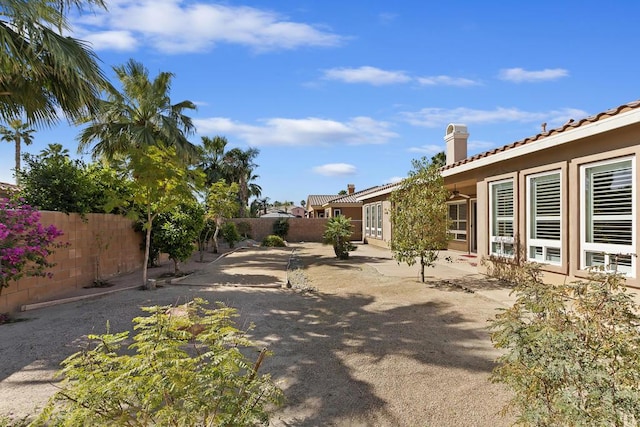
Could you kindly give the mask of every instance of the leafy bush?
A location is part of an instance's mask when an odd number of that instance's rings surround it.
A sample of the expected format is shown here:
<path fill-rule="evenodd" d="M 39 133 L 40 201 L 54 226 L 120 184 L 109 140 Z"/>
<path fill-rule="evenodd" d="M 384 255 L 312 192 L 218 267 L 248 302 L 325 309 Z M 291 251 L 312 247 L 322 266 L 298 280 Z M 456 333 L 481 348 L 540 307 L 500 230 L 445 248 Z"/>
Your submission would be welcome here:
<path fill-rule="evenodd" d="M 589 280 L 555 286 L 543 283 L 539 269 L 535 264 L 512 265 L 514 271 L 516 302 L 511 308 L 504 310 L 491 322 L 493 346 L 507 350 L 498 360 L 499 365 L 493 372 L 492 381 L 507 384 L 516 394 L 504 412 L 511 410 L 516 413 L 518 423 L 525 425 L 636 425 L 640 420 L 640 337 L 638 307 L 624 286 L 624 279 L 622 275 L 593 272 Z"/>
<path fill-rule="evenodd" d="M 195 202 L 181 204 L 178 209 L 168 213 L 160 214 L 154 223 L 152 235 L 152 247 L 157 249 L 161 252 L 167 253 L 169 257 L 174 263 L 174 273 L 179 274 L 179 262 L 185 262 L 190 258 L 195 249 L 194 245 L 200 232 L 204 226 L 204 208 L 199 203 Z"/>
<path fill-rule="evenodd" d="M 236 225 L 234 222 L 229 221 L 222 224 L 221 231 L 222 237 L 228 244 L 230 248 L 234 248 L 235 244 L 241 240 L 241 238 Z"/>
<path fill-rule="evenodd" d="M 349 241 L 352 234 L 352 230 L 351 219 L 339 214 L 338 216 L 330 218 L 327 222 L 323 238 L 325 244 L 332 244 L 336 257 L 340 259 L 348 259 L 350 251 L 353 251 L 357 248 Z"/>
<path fill-rule="evenodd" d="M 239 234 L 245 239 L 251 239 L 252 237 L 251 232 L 252 234 L 252 229 L 251 224 L 245 221 L 241 221 L 236 224 Z"/>
<path fill-rule="evenodd" d="M 269 247 L 284 247 L 286 246 L 284 240 L 279 236 L 273 235 L 269 235 L 264 238 L 262 242 L 262 246 Z"/>
<path fill-rule="evenodd" d="M 158 306 L 142 308 L 150 316 L 134 318 L 136 334 L 131 345 L 125 346 L 130 332 L 88 336 L 94 348 L 82 350 L 63 361 L 61 390 L 55 394 L 36 420 L 35 425 L 61 426 L 94 425 L 170 426 L 212 425 L 237 426 L 254 425 L 268 422 L 267 404 L 281 402 L 282 393 L 267 375 L 259 376 L 257 372 L 266 353 L 264 348 L 253 363 L 242 353 L 255 348 L 255 343 L 246 338 L 246 332 L 237 329 L 231 318 L 237 317 L 236 310 L 220 304 L 214 310 L 205 308 L 207 301 L 197 299 L 180 307 Z"/>
<path fill-rule="evenodd" d="M 277 236 L 281 237 L 282 239 L 286 239 L 286 236 L 288 233 L 290 225 L 287 219 L 283 218 L 280 218 L 273 223 L 273 233 Z"/>

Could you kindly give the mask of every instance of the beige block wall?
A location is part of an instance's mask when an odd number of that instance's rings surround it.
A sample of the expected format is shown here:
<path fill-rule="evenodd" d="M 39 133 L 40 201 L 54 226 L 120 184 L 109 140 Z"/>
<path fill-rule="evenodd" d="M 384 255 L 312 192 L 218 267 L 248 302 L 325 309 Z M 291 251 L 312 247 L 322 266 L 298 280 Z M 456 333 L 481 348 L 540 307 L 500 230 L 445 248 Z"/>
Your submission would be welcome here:
<path fill-rule="evenodd" d="M 289 226 L 289 231 L 287 235 L 286 240 L 290 242 L 321 242 L 328 218 L 288 218 Z M 273 224 L 279 219 L 275 218 L 245 218 L 241 219 L 233 219 L 234 222 L 248 222 L 251 226 L 253 239 L 259 242 L 268 235 L 273 234 Z M 352 227 L 353 233 L 351 239 L 352 241 L 362 241 L 362 230 L 361 221 L 352 220 Z"/>
<path fill-rule="evenodd" d="M 96 278 L 98 258 L 103 279 L 119 274 L 132 271 L 142 266 L 144 254 L 140 247 L 142 236 L 133 230 L 133 221 L 118 215 L 100 214 L 87 214 L 85 221 L 78 215 L 41 211 L 41 223 L 46 226 L 53 224 L 65 233 L 58 240 L 62 242 L 68 242 L 69 246 L 58 249 L 49 260 L 57 264 L 49 270 L 54 278 L 38 277 L 26 277 L 6 288 L 0 294 L 0 312 L 10 312 L 19 310 L 22 305 L 38 302 L 67 293 L 71 290 L 91 285 Z"/>

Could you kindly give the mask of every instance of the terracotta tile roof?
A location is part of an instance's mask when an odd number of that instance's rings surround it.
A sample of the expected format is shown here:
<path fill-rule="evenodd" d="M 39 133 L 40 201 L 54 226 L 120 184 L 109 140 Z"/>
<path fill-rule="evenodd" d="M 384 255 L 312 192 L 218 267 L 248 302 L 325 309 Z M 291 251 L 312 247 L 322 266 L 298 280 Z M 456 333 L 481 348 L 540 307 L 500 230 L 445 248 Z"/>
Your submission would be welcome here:
<path fill-rule="evenodd" d="M 606 119 L 628 111 L 640 108 L 640 100 L 621 105 L 617 107 L 576 121 L 572 119 L 561 126 L 515 142 L 505 145 L 501 147 L 471 156 L 452 164 L 444 166 L 441 170 L 447 170 L 463 164 L 470 163 L 479 159 L 488 157 L 492 155 L 546 138 L 546 137 L 570 131 L 579 127 Z"/>
<path fill-rule="evenodd" d="M 8 183 L 2 182 L 0 182 L 0 193 L 5 194 L 9 194 L 18 191 L 19 187 L 16 185 Z"/>
<path fill-rule="evenodd" d="M 308 198 L 308 206 L 321 206 L 331 199 L 338 197 L 337 195 L 309 195 Z"/>
<path fill-rule="evenodd" d="M 357 194 L 358 193 L 354 193 L 349 195 L 344 195 L 334 196 L 334 198 L 325 202 L 325 204 L 344 203 L 361 203 L 357 200 L 356 199 L 355 194 Z"/>

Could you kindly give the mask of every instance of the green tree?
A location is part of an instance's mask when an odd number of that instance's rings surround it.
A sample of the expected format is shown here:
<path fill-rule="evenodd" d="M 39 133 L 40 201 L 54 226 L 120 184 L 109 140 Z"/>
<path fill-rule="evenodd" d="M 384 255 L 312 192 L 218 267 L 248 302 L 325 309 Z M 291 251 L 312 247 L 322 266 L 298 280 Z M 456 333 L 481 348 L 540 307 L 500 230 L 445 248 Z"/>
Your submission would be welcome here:
<path fill-rule="evenodd" d="M 223 238 L 228 244 L 230 248 L 234 248 L 235 244 L 241 240 L 241 237 L 235 223 L 230 221 L 228 221 L 221 225 L 221 234 Z"/>
<path fill-rule="evenodd" d="M 351 219 L 341 215 L 329 218 L 327 222 L 325 230 L 323 234 L 323 240 L 325 244 L 332 244 L 336 257 L 342 260 L 348 259 L 349 253 L 357 248 L 351 243 L 352 228 Z"/>
<path fill-rule="evenodd" d="M 142 277 L 143 285 L 147 284 L 147 269 L 150 256 L 151 237 L 153 222 L 160 214 L 172 211 L 182 203 L 190 203 L 194 198 L 194 183 L 201 179 L 197 173 L 186 169 L 184 164 L 176 154 L 175 148 L 150 145 L 131 152 L 128 157 L 127 170 L 131 172 L 132 180 L 131 186 L 134 204 L 143 212 L 141 220 L 145 234 L 145 252 Z"/>
<path fill-rule="evenodd" d="M 282 239 L 286 239 L 290 226 L 289 222 L 287 218 L 278 218 L 273 224 L 273 234 L 278 236 L 282 238 Z"/>
<path fill-rule="evenodd" d="M 212 138 L 203 135 L 202 140 L 202 145 L 200 148 L 201 152 L 199 157 L 200 161 L 197 167 L 201 168 L 205 175 L 205 183 L 206 187 L 209 187 L 220 180 L 227 177 L 224 161 L 225 153 L 225 149 L 228 142 L 226 138 L 221 136 L 216 136 Z"/>
<path fill-rule="evenodd" d="M 68 119 L 75 121 L 97 110 L 100 91 L 110 86 L 98 65 L 98 59 L 86 43 L 63 35 L 69 28 L 65 13 L 75 10 L 82 12 L 86 8 L 105 8 L 103 0 L 61 0 L 57 1 L 43 0 L 0 0 L 0 39 L 1 43 L 0 66 L 0 117 L 6 122 L 24 118 L 26 123 L 47 125 L 57 122 L 60 110 Z"/>
<path fill-rule="evenodd" d="M 214 243 L 214 253 L 218 253 L 219 249 L 218 244 L 218 236 L 225 220 L 231 218 L 237 214 L 238 210 L 238 184 L 234 183 L 228 184 L 223 180 L 219 180 L 210 187 L 207 200 L 207 209 L 206 216 L 214 222 L 215 228 L 212 239 Z"/>
<path fill-rule="evenodd" d="M 257 175 L 252 174 L 257 165 L 254 160 L 259 155 L 259 150 L 255 148 L 250 148 L 246 150 L 242 150 L 238 148 L 234 148 L 226 153 L 224 159 L 227 177 L 227 182 L 233 182 L 237 183 L 239 187 L 239 191 L 238 195 L 240 204 L 239 209 L 239 217 L 246 217 L 246 213 L 249 197 L 257 191 L 260 186 L 256 187 L 251 181 L 257 179 Z"/>
<path fill-rule="evenodd" d="M 205 211 L 203 206 L 194 200 L 189 203 L 181 203 L 175 210 L 161 214 L 156 221 L 158 226 L 154 228 L 154 232 L 152 237 L 155 245 L 160 252 L 168 254 L 170 259 L 174 262 L 174 274 L 177 275 L 180 273 L 179 263 L 187 261 L 194 252 L 194 244 L 205 225 Z"/>
<path fill-rule="evenodd" d="M 87 119 L 89 125 L 81 131 L 79 138 L 79 150 L 81 151 L 93 145 L 92 154 L 95 158 L 101 157 L 107 160 L 129 155 L 132 150 L 138 150 L 157 145 L 173 148 L 178 156 L 186 163 L 196 160 L 200 153 L 197 147 L 189 142 L 187 138 L 195 130 L 191 118 L 185 115 L 185 110 L 196 110 L 194 102 L 185 100 L 176 104 L 171 104 L 170 91 L 173 74 L 166 72 L 160 72 L 152 82 L 149 77 L 148 70 L 140 63 L 130 59 L 127 64 L 113 68 L 122 86 L 122 94 L 113 88 L 108 93 L 107 99 L 100 102 L 100 110 Z"/>
<path fill-rule="evenodd" d="M 347 195 L 347 191 L 343 189 L 344 190 L 340 190 L 338 193 L 338 195 Z"/>
<path fill-rule="evenodd" d="M 492 375 L 492 381 L 506 384 L 513 390 L 514 396 L 503 412 L 515 411 L 518 424 L 536 426 L 579 426 L 583 425 L 612 426 L 638 425 L 640 421 L 640 335 L 638 309 L 632 295 L 625 289 L 623 275 L 593 272 L 589 280 L 555 285 L 544 283 L 537 264 L 511 265 L 516 301 L 512 307 L 501 311 L 491 323 L 493 346 L 504 350 Z"/>
<path fill-rule="evenodd" d="M 446 165 L 446 155 L 444 151 L 442 151 L 431 157 L 431 163 L 436 166 L 438 167 L 442 167 Z"/>
<path fill-rule="evenodd" d="M 27 124 L 18 119 L 8 121 L 9 127 L 0 126 L 0 139 L 7 142 L 15 144 L 15 169 L 16 183 L 20 184 L 19 179 L 19 175 L 21 168 L 21 144 L 30 145 L 33 140 L 32 134 L 36 131 Z"/>
<path fill-rule="evenodd" d="M 47 149 L 43 150 L 36 156 L 28 154 L 24 156 L 25 164 L 25 169 L 20 171 L 18 175 L 21 183 L 20 196 L 24 198 L 27 203 L 38 207 L 42 210 L 58 211 L 66 213 L 74 212 L 84 214 L 94 211 L 93 202 L 97 189 L 85 171 L 85 164 L 80 160 L 71 160 L 68 150 L 64 149 L 61 144 L 50 144 Z"/>
<path fill-rule="evenodd" d="M 412 163 L 413 169 L 398 189 L 392 192 L 390 199 L 392 205 L 390 215 L 391 224 L 393 231 L 390 245 L 394 258 L 399 262 L 403 262 L 412 267 L 419 258 L 421 282 L 425 281 L 424 272 L 425 266 L 433 266 L 439 251 L 447 247 L 450 227 L 446 202 L 449 196 L 449 192 L 444 186 L 444 182 L 439 172 L 438 166 L 430 163 L 424 157 L 419 160 L 414 159 Z"/>
<path fill-rule="evenodd" d="M 73 426 L 106 425 L 142 426 L 249 426 L 268 423 L 269 413 L 267 407 L 282 402 L 282 391 L 274 384 L 269 375 L 257 374 L 268 351 L 257 351 L 256 344 L 247 338 L 247 331 L 238 330 L 232 319 L 237 316 L 236 310 L 220 304 L 216 309 L 207 309 L 205 300 L 197 299 L 192 302 L 178 307 L 165 306 L 143 307 L 149 315 L 135 318 L 133 344 L 129 344 L 129 332 L 88 335 L 91 347 L 84 349 L 67 358 L 63 363 L 61 374 L 64 378 L 60 388 L 34 422 L 35 426 Z M 254 362 L 246 356 L 252 350 L 259 354 Z"/>

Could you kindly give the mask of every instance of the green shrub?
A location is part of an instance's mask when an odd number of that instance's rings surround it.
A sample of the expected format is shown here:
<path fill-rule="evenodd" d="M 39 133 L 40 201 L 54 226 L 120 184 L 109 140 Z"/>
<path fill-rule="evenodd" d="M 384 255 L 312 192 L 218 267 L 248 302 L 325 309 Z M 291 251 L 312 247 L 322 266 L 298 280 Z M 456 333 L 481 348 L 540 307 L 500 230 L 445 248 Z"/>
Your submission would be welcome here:
<path fill-rule="evenodd" d="M 269 235 L 264 238 L 262 242 L 262 246 L 269 247 L 284 247 L 286 246 L 284 240 L 279 236 L 273 235 Z"/>
<path fill-rule="evenodd" d="M 592 273 L 588 281 L 557 285 L 543 284 L 538 266 L 534 264 L 516 265 L 512 265 L 516 299 L 515 305 L 497 315 L 491 322 L 492 338 L 495 347 L 507 350 L 498 360 L 499 366 L 493 371 L 492 380 L 508 385 L 516 394 L 504 412 L 514 411 L 519 425 L 608 425 L 612 426 L 637 425 L 640 421 L 640 337 L 638 307 L 624 286 L 624 277 L 618 274 Z"/>
<path fill-rule="evenodd" d="M 175 426 L 212 425 L 236 426 L 254 425 L 268 422 L 267 404 L 280 402 L 283 394 L 274 384 L 268 375 L 257 375 L 258 370 L 266 353 L 264 348 L 253 363 L 244 354 L 256 344 L 248 339 L 245 332 L 237 329 L 231 318 L 237 317 L 236 310 L 220 304 L 214 310 L 205 308 L 208 303 L 200 298 L 180 307 L 158 306 L 143 308 L 150 316 L 134 318 L 136 334 L 131 345 L 127 345 L 129 332 L 88 336 L 93 348 L 82 350 L 63 361 L 61 389 L 51 399 L 33 424 L 53 426 L 111 425 L 149 426 L 156 425 Z"/>
<path fill-rule="evenodd" d="M 243 222 L 239 222 L 236 224 L 239 234 L 245 239 L 251 239 L 252 237 L 252 228 L 250 223 L 245 221 L 241 221 Z"/>
<path fill-rule="evenodd" d="M 348 259 L 350 251 L 353 251 L 357 248 L 349 241 L 352 233 L 351 219 L 339 214 L 338 216 L 330 218 L 327 223 L 323 237 L 324 244 L 332 244 L 336 257 L 340 259 Z"/>
<path fill-rule="evenodd" d="M 282 239 L 286 239 L 286 236 L 288 233 L 290 225 L 287 218 L 280 218 L 273 223 L 273 233 L 277 236 L 281 237 Z"/>
<path fill-rule="evenodd" d="M 221 232 L 223 240 L 228 243 L 230 248 L 234 248 L 235 244 L 241 240 L 241 238 L 236 225 L 234 222 L 228 221 L 223 224 L 221 228 Z"/>

